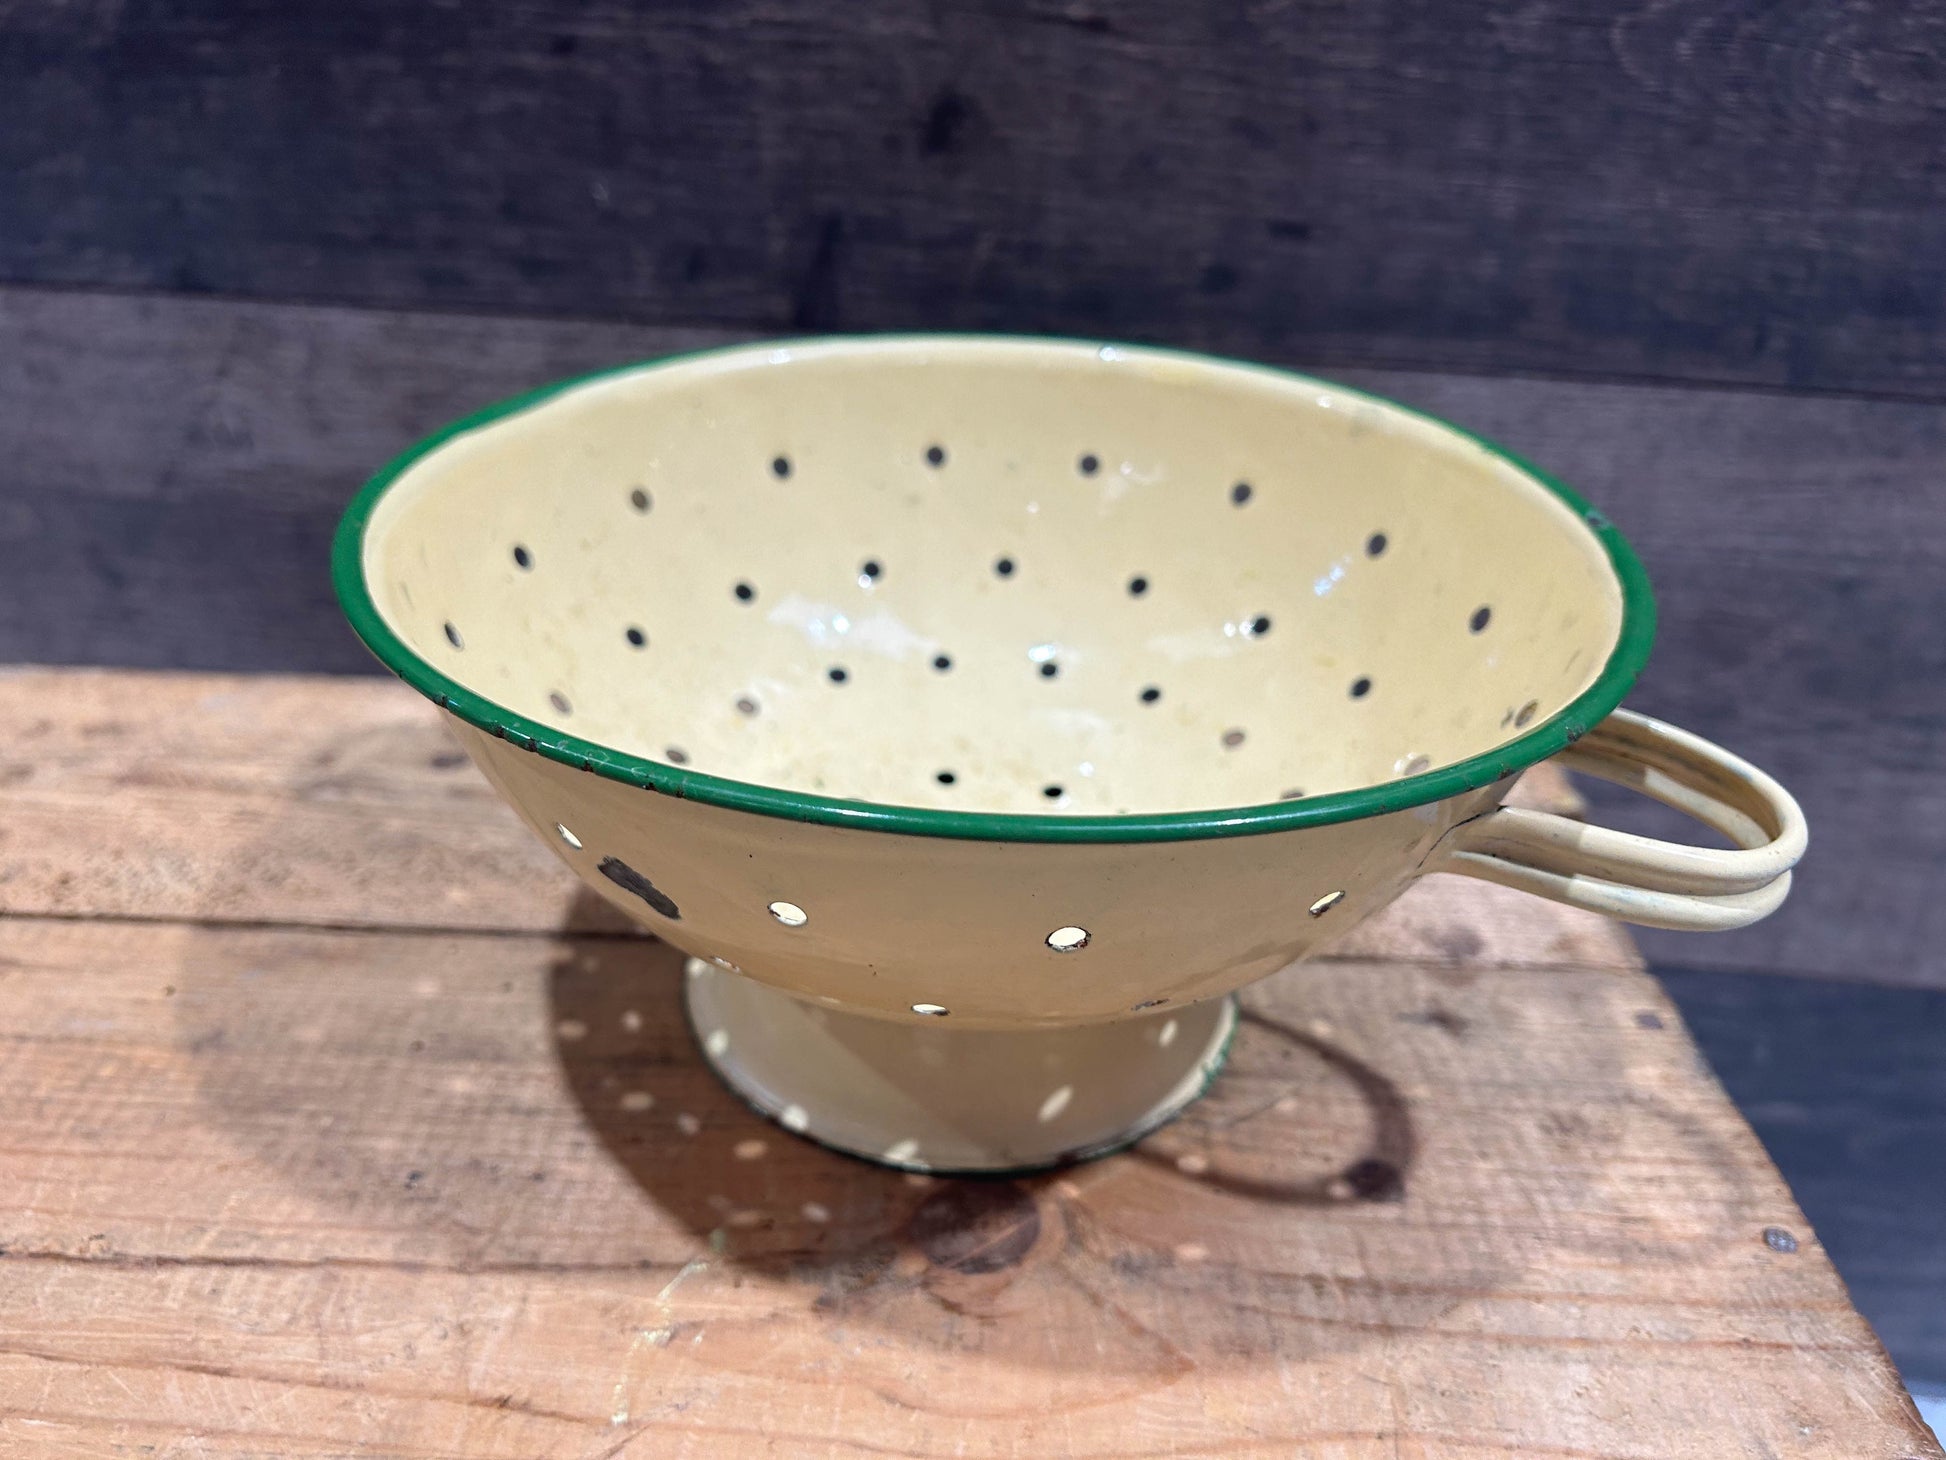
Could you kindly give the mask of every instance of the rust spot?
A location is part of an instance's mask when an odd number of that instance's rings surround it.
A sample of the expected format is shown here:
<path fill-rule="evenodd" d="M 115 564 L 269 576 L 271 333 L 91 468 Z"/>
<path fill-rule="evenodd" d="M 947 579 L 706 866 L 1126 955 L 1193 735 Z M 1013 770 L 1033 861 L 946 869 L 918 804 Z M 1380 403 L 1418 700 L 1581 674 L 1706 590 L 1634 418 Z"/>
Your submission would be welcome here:
<path fill-rule="evenodd" d="M 599 865 L 599 871 L 612 882 L 639 897 L 655 911 L 673 920 L 680 920 L 680 912 L 676 904 L 646 877 L 618 858 L 604 856 Z"/>

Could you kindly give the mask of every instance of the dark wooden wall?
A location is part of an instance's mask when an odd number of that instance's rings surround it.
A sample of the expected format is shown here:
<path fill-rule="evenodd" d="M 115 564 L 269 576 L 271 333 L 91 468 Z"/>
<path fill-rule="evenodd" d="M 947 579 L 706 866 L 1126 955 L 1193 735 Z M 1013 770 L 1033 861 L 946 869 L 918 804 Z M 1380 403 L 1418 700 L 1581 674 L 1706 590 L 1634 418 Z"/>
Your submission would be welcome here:
<path fill-rule="evenodd" d="M 613 0 L 531 0 L 516 6 L 396 0 L 72 0 L 0 8 L 0 278 L 86 286 L 717 325 L 753 331 L 952 325 L 1140 337 L 1323 362 L 1731 382 L 1946 397 L 1946 21 L 1937 0 L 1363 0 L 934 0 L 737 0 L 638 7 Z"/>
<path fill-rule="evenodd" d="M 635 8 L 607 0 L 481 5 L 368 0 L 79 0 L 0 8 L 0 658 L 351 672 L 370 667 L 339 621 L 321 567 L 332 518 L 367 471 L 443 418 L 537 381 L 686 344 L 766 333 L 894 327 L 1004 328 L 1154 339 L 1316 367 L 1454 415 L 1558 470 L 1599 500 L 1642 546 L 1663 601 L 1663 643 L 1636 699 L 1774 768 L 1808 803 L 1815 850 L 1788 910 L 1759 929 L 1719 938 L 1650 939 L 1651 952 L 1690 965 L 1946 985 L 1946 201 L 1946 4 L 1938 0 L 1546 0 L 1188 3 L 1177 0 L 972 0 L 924 5 L 757 0 Z"/>

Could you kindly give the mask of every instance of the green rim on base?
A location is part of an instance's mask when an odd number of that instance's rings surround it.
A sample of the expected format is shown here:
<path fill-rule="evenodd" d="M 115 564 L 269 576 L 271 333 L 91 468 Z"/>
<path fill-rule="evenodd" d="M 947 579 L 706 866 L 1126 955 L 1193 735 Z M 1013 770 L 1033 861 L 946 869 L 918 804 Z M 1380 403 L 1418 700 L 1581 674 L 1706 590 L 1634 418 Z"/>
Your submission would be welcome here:
<path fill-rule="evenodd" d="M 971 335 L 829 337 L 755 343 L 687 353 L 600 371 L 537 389 L 484 408 L 436 432 L 397 457 L 368 482 L 348 507 L 334 536 L 332 574 L 336 595 L 354 630 L 381 661 L 409 684 L 463 721 L 557 762 L 645 789 L 745 812 L 856 829 L 979 840 L 1091 843 L 1171 841 L 1286 831 L 1392 812 L 1447 798 L 1512 775 L 1573 743 L 1618 706 L 1648 658 L 1656 628 L 1653 598 L 1644 568 L 1628 541 L 1605 518 L 1565 484 L 1495 443 L 1437 417 L 1380 396 L 1290 371 L 1187 352 L 1071 340 Z M 387 489 L 419 460 L 464 433 L 485 427 L 591 382 L 728 354 L 899 340 L 941 342 L 996 340 L 1115 350 L 1128 358 L 1146 357 L 1239 369 L 1323 388 L 1383 406 L 1454 432 L 1529 477 L 1570 507 L 1605 549 L 1622 594 L 1621 631 L 1599 677 L 1571 703 L 1530 730 L 1484 753 L 1421 774 L 1366 788 L 1247 807 L 1150 814 L 1081 816 L 947 811 L 846 800 L 744 782 L 658 762 L 567 734 L 507 709 L 441 673 L 400 639 L 379 613 L 364 576 L 364 534 L 370 518 Z"/>

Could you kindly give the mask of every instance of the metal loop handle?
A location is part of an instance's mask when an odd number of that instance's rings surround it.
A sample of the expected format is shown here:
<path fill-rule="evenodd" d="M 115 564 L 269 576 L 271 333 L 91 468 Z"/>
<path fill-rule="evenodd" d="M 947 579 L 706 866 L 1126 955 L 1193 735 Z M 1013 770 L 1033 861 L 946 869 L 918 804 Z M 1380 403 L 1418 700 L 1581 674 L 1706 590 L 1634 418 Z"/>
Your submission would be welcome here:
<path fill-rule="evenodd" d="M 1736 850 L 1686 846 L 1595 826 L 1545 812 L 1503 806 L 1456 826 L 1434 849 L 1422 870 L 1473 876 L 1641 925 L 1699 931 L 1736 929 L 1775 911 L 1789 891 L 1790 872 L 1808 843 L 1805 819 L 1795 800 L 1769 775 L 1701 737 L 1635 712 L 1618 710 L 1555 759 L 1562 765 L 1634 789 L 1715 828 L 1737 844 Z"/>

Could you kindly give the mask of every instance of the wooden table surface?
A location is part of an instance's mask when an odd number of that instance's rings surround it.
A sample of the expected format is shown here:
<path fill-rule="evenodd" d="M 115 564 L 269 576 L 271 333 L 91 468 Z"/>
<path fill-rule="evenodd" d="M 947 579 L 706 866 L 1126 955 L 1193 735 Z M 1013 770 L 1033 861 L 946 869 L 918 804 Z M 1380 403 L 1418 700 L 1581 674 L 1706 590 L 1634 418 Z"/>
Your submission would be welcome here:
<path fill-rule="evenodd" d="M 900 1176 L 823 1152 L 756 1120 L 702 1068 L 674 1012 L 680 955 L 622 926 L 516 824 L 416 697 L 393 682 L 19 671 L 0 686 L 0 1454 L 244 1457 L 1158 1456 L 1601 1457 L 1941 1457 L 1772 1165 L 1719 1088 L 1624 934 L 1594 919 L 1483 885 L 1432 878 L 1331 956 L 1258 985 L 1231 1068 L 1189 1115 L 1124 1155 L 1043 1177 L 979 1183 Z M 1566 784 L 1537 771 L 1521 794 L 1561 806 Z"/>

